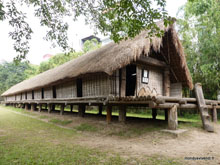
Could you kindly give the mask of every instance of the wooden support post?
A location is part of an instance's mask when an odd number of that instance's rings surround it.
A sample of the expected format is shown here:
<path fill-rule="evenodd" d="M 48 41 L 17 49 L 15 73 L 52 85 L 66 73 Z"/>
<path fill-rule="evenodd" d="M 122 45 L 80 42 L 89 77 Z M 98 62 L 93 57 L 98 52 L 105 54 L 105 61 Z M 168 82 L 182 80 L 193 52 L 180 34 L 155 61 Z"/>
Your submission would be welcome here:
<path fill-rule="evenodd" d="M 70 112 L 73 112 L 73 105 L 70 105 Z"/>
<path fill-rule="evenodd" d="M 212 113 L 212 121 L 215 123 L 217 123 L 217 109 L 214 105 Z"/>
<path fill-rule="evenodd" d="M 107 105 L 107 111 L 106 120 L 108 124 L 111 122 L 112 114 L 112 106 L 111 105 Z"/>
<path fill-rule="evenodd" d="M 36 105 L 35 104 L 31 104 L 31 111 L 35 111 L 36 109 Z"/>
<path fill-rule="evenodd" d="M 28 104 L 25 104 L 25 110 L 28 110 Z"/>
<path fill-rule="evenodd" d="M 155 121 L 156 119 L 157 113 L 157 109 L 153 108 L 152 111 L 152 117 Z"/>
<path fill-rule="evenodd" d="M 52 111 L 56 111 L 55 110 L 56 105 L 54 104 L 52 104 Z"/>
<path fill-rule="evenodd" d="M 48 113 L 51 113 L 52 109 L 52 104 L 49 104 L 47 105 L 48 109 Z"/>
<path fill-rule="evenodd" d="M 165 121 L 168 121 L 168 109 L 164 109 L 165 119 Z"/>
<path fill-rule="evenodd" d="M 119 122 L 125 122 L 126 120 L 126 106 L 125 105 L 121 105 L 119 108 Z"/>
<path fill-rule="evenodd" d="M 99 110 L 98 115 L 102 116 L 102 113 L 103 107 L 104 106 L 100 105 L 98 107 Z"/>
<path fill-rule="evenodd" d="M 60 107 L 60 115 L 63 115 L 64 113 L 65 104 L 61 104 Z"/>
<path fill-rule="evenodd" d="M 78 116 L 80 117 L 84 117 L 85 111 L 85 105 L 81 104 L 79 105 L 78 106 Z"/>
<path fill-rule="evenodd" d="M 38 111 L 41 112 L 42 110 L 42 104 L 39 104 L 39 108 Z"/>
<path fill-rule="evenodd" d="M 168 129 L 172 130 L 176 130 L 178 126 L 178 122 L 177 111 L 177 105 L 174 105 L 173 107 L 168 110 Z"/>

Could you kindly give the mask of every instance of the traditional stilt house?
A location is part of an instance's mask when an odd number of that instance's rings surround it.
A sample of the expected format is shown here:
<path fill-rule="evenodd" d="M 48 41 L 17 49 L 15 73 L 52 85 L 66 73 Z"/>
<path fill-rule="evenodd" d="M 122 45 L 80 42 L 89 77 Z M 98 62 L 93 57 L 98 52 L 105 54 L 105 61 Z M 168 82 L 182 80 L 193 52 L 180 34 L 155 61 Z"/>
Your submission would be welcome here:
<path fill-rule="evenodd" d="M 163 22 L 158 22 L 158 27 L 165 32 L 162 38 L 153 37 L 152 39 L 146 38 L 147 32 L 143 31 L 133 39 L 120 42 L 119 44 L 113 43 L 106 45 L 97 50 L 90 52 L 53 69 L 49 70 L 34 77 L 24 81 L 12 87 L 1 95 L 5 98 L 5 104 L 11 103 L 24 105 L 27 109 L 30 104 L 32 109 L 35 109 L 36 105 L 40 105 L 39 110 L 42 104 L 46 104 L 50 113 L 55 104 L 60 104 L 62 114 L 65 105 L 79 105 L 79 113 L 82 117 L 86 105 L 97 105 L 101 110 L 103 105 L 107 106 L 107 121 L 110 122 L 111 118 L 111 107 L 116 105 L 120 106 L 119 117 L 121 121 L 125 121 L 126 105 L 139 105 L 146 106 L 153 108 L 154 118 L 156 114 L 154 109 L 159 108 L 163 108 L 163 101 L 158 100 L 153 100 L 159 96 L 176 97 L 182 98 L 182 88 L 185 87 L 193 88 L 192 80 L 187 65 L 183 49 L 174 27 L 174 24 L 164 28 Z M 176 129 L 177 123 L 176 118 L 170 124 L 171 129 Z M 173 106 L 164 106 L 164 109 L 172 110 Z M 174 117 L 176 114 L 176 108 L 174 108 Z"/>

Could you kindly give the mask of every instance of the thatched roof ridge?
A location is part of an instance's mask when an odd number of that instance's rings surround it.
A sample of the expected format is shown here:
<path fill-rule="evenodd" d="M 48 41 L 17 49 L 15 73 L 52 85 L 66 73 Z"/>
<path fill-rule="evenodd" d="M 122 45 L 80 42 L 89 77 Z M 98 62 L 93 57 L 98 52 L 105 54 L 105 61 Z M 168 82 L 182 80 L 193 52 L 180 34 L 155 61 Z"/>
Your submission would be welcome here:
<path fill-rule="evenodd" d="M 84 74 L 100 72 L 104 72 L 110 75 L 116 70 L 125 66 L 135 61 L 142 55 L 148 56 L 151 48 L 156 52 L 160 52 L 160 50 L 163 46 L 163 38 L 152 37 L 152 39 L 146 38 L 146 31 L 143 31 L 137 36 L 133 39 L 122 41 L 118 44 L 112 43 L 106 45 L 97 50 L 88 53 L 55 68 L 42 73 L 34 77 L 17 84 L 12 87 L 1 95 L 5 96 L 14 94 L 43 87 L 62 80 L 76 77 Z M 173 25 L 171 25 L 168 27 L 164 27 L 163 22 L 161 21 L 157 23 L 158 27 L 166 32 L 170 32 L 169 42 L 171 42 L 173 52 L 172 56 L 173 62 L 172 64 L 172 59 L 170 65 L 177 68 L 178 72 L 181 73 L 180 81 L 182 82 L 191 89 L 193 88 L 192 79 L 186 63 L 186 61 L 183 49 Z"/>

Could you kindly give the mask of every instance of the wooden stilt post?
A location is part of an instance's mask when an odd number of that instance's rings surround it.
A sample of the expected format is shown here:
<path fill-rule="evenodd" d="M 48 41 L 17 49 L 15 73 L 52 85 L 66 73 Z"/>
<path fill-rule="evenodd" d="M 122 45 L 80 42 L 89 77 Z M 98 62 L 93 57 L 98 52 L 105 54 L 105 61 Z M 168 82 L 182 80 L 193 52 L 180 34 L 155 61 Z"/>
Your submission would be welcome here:
<path fill-rule="evenodd" d="M 51 113 L 52 109 L 52 104 L 48 104 L 47 106 L 48 110 L 48 113 Z"/>
<path fill-rule="evenodd" d="M 63 115 L 64 114 L 64 110 L 65 106 L 66 105 L 62 104 L 60 106 L 60 115 Z"/>
<path fill-rule="evenodd" d="M 112 114 L 112 106 L 111 105 L 107 105 L 107 111 L 106 120 L 108 124 L 111 122 Z"/>
<path fill-rule="evenodd" d="M 98 107 L 99 110 L 98 115 L 102 116 L 102 113 L 103 107 L 104 106 L 100 105 Z"/>
<path fill-rule="evenodd" d="M 70 112 L 73 112 L 73 105 L 70 105 Z"/>
<path fill-rule="evenodd" d="M 78 106 L 78 116 L 80 117 L 84 117 L 85 111 L 85 105 L 81 104 Z"/>
<path fill-rule="evenodd" d="M 38 111 L 41 112 L 42 110 L 42 104 L 39 104 L 39 108 Z"/>
<path fill-rule="evenodd" d="M 36 105 L 35 104 L 31 104 L 31 111 L 35 111 L 36 109 Z"/>
<path fill-rule="evenodd" d="M 168 121 L 168 109 L 166 109 L 164 110 L 165 116 L 165 121 Z"/>
<path fill-rule="evenodd" d="M 28 110 L 28 104 L 25 104 L 25 110 Z"/>
<path fill-rule="evenodd" d="M 152 117 L 155 121 L 156 119 L 157 113 L 157 109 L 153 108 L 152 111 Z"/>
<path fill-rule="evenodd" d="M 214 105 L 212 115 L 212 121 L 215 123 L 217 123 L 217 109 Z"/>
<path fill-rule="evenodd" d="M 126 120 L 126 106 L 125 105 L 121 105 L 119 108 L 119 122 L 125 122 Z"/>
<path fill-rule="evenodd" d="M 55 110 L 56 105 L 54 104 L 52 104 L 52 111 L 56 111 Z"/>
<path fill-rule="evenodd" d="M 172 130 L 176 130 L 178 126 L 178 122 L 177 111 L 177 105 L 174 105 L 173 107 L 168 110 L 168 129 Z"/>

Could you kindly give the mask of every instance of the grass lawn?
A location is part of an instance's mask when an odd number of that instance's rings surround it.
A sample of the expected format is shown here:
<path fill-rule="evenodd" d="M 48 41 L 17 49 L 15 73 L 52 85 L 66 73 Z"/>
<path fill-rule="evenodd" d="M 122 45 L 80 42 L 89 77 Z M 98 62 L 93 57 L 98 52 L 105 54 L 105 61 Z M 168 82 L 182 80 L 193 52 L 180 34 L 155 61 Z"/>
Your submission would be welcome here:
<path fill-rule="evenodd" d="M 54 119 L 47 123 L 31 117 L 22 115 L 17 113 L 13 112 L 14 111 L 25 113 L 31 115 L 37 115 L 17 108 L 6 107 L 0 106 L 0 165 L 11 164 L 83 164 L 81 165 L 88 164 L 134 164 L 181 164 L 171 158 L 164 157 L 160 155 L 145 156 L 145 159 L 141 159 L 129 157 L 130 158 L 125 158 L 120 155 L 116 153 L 108 152 L 96 149 L 87 148 L 87 147 L 79 145 L 76 141 L 80 141 L 80 139 L 83 135 L 76 130 L 82 130 L 87 129 L 92 133 L 96 131 L 94 128 L 90 128 L 89 126 L 85 124 L 80 126 L 75 129 L 67 129 L 58 127 L 57 124 L 65 125 L 72 121 L 64 121 L 60 123 L 60 121 Z M 41 115 L 38 119 L 43 119 L 47 118 L 47 116 Z"/>

